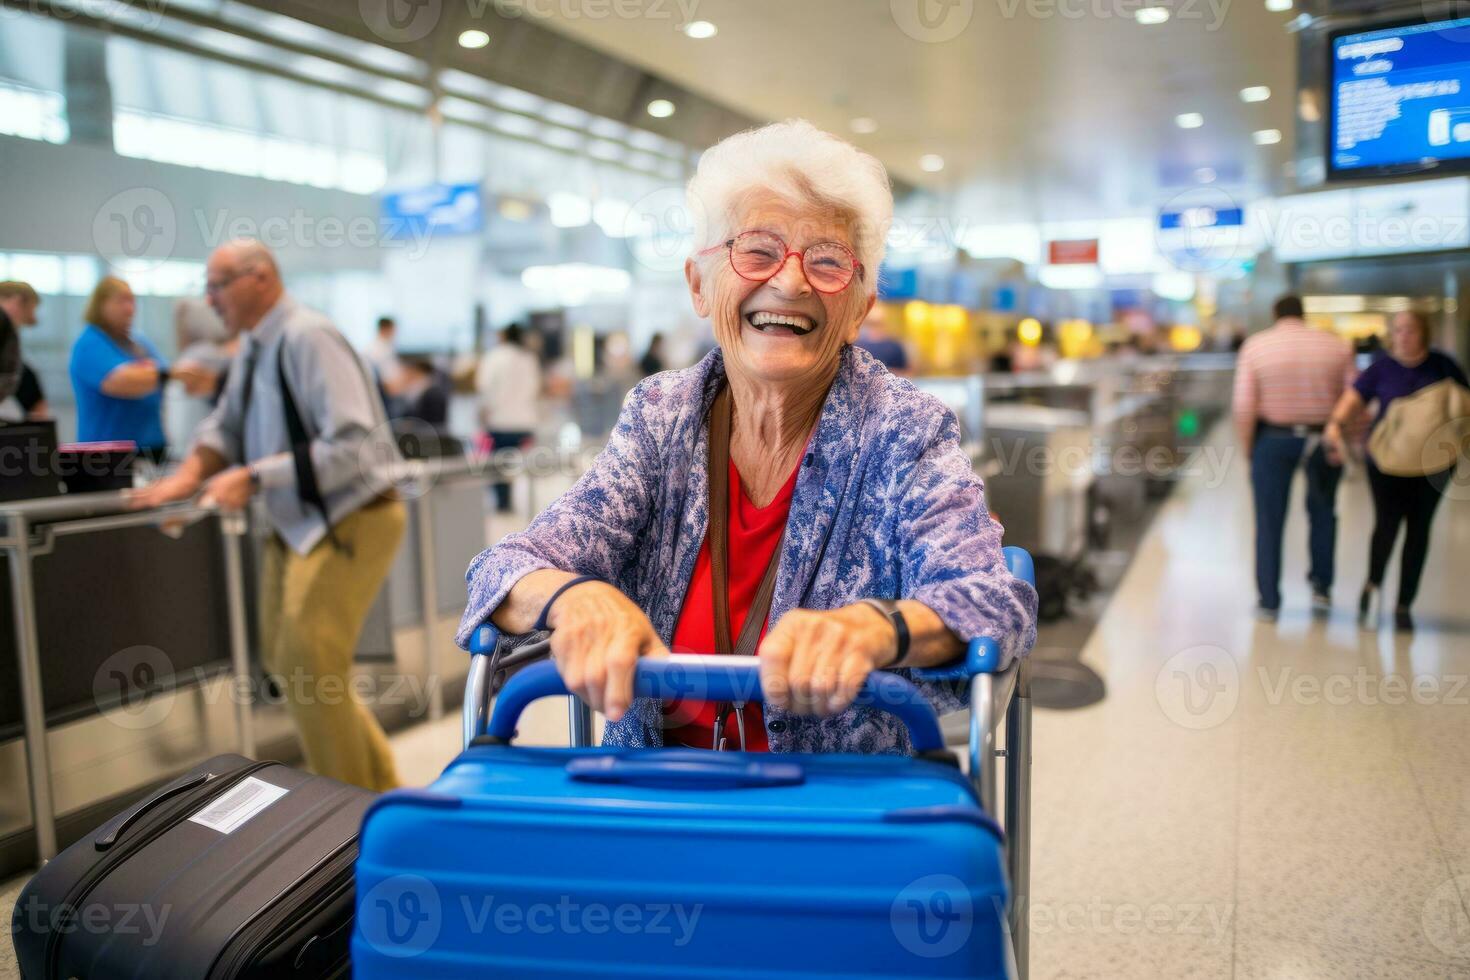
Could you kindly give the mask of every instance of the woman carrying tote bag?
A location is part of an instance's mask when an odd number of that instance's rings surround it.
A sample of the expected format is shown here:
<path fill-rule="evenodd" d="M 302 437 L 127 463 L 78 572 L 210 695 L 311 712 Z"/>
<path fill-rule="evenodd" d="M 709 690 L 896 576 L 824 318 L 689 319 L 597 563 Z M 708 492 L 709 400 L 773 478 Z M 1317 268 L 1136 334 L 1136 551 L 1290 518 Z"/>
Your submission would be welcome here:
<path fill-rule="evenodd" d="M 1324 439 L 1342 453 L 1345 449 L 1343 432 L 1373 403 L 1378 404 L 1368 447 L 1367 469 L 1375 510 L 1375 526 L 1371 537 L 1369 571 L 1359 602 L 1360 623 L 1367 629 L 1376 624 L 1372 611 L 1401 522 L 1406 528 L 1394 621 L 1397 630 L 1412 631 L 1411 610 L 1427 555 L 1431 523 L 1445 486 L 1470 438 L 1470 393 L 1465 372 L 1449 355 L 1429 347 L 1429 324 L 1421 313 L 1406 311 L 1396 314 L 1391 324 L 1389 352 L 1370 365 L 1343 394 L 1324 430 Z"/>

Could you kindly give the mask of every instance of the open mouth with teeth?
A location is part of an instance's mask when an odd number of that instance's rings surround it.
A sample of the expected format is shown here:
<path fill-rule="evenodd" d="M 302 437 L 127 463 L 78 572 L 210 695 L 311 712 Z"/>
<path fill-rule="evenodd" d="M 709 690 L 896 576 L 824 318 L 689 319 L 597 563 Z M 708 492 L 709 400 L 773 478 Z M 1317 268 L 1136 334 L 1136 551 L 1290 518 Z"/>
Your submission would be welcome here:
<path fill-rule="evenodd" d="M 804 336 L 816 329 L 816 322 L 808 316 L 781 314 L 762 311 L 758 311 L 746 315 L 744 319 L 749 326 L 766 335 Z"/>

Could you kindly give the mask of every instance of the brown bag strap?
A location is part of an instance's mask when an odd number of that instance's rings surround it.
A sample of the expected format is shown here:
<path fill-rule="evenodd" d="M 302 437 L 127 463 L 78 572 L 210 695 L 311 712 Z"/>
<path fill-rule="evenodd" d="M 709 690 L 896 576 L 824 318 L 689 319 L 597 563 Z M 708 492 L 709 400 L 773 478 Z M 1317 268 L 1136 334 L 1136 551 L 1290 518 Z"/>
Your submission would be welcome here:
<path fill-rule="evenodd" d="M 753 655 L 772 602 L 781 552 L 784 544 L 784 531 L 769 562 L 745 619 L 738 641 L 731 643 L 728 572 L 728 512 L 730 496 L 729 473 L 729 445 L 732 416 L 729 389 L 726 385 L 717 395 L 711 409 L 709 432 L 709 538 L 711 556 L 715 635 L 718 655 Z"/>

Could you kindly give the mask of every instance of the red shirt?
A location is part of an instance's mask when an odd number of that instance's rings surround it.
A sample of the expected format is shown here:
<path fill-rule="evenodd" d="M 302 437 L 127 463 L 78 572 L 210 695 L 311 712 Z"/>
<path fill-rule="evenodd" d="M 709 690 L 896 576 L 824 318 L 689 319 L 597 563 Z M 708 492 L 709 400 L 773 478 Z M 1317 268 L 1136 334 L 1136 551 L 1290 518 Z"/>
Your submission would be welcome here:
<path fill-rule="evenodd" d="M 756 507 L 746 495 L 733 460 L 729 465 L 728 563 L 731 642 L 737 640 L 762 579 L 784 533 L 799 468 L 799 464 L 772 501 L 764 507 Z M 672 653 L 715 654 L 717 649 L 713 611 L 712 568 L 708 532 L 699 554 L 673 637 Z M 711 748 L 714 705 L 710 701 L 672 700 L 665 703 L 665 745 Z M 769 751 L 761 705 L 748 702 L 745 711 L 747 751 Z M 732 714 L 726 728 L 727 748 L 739 749 L 738 727 Z M 761 627 L 760 638 L 764 636 L 768 622 Z"/>

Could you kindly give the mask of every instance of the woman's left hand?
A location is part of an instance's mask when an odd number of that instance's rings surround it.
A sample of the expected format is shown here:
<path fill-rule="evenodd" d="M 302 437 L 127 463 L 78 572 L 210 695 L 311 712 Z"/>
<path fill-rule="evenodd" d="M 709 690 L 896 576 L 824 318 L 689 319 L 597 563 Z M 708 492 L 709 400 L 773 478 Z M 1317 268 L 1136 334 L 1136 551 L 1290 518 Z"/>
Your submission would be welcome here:
<path fill-rule="evenodd" d="M 835 715 L 849 708 L 869 673 L 890 665 L 897 653 L 897 637 L 893 625 L 875 608 L 859 603 L 828 611 L 792 609 L 767 634 L 758 649 L 761 683 L 767 704 L 799 714 Z"/>

